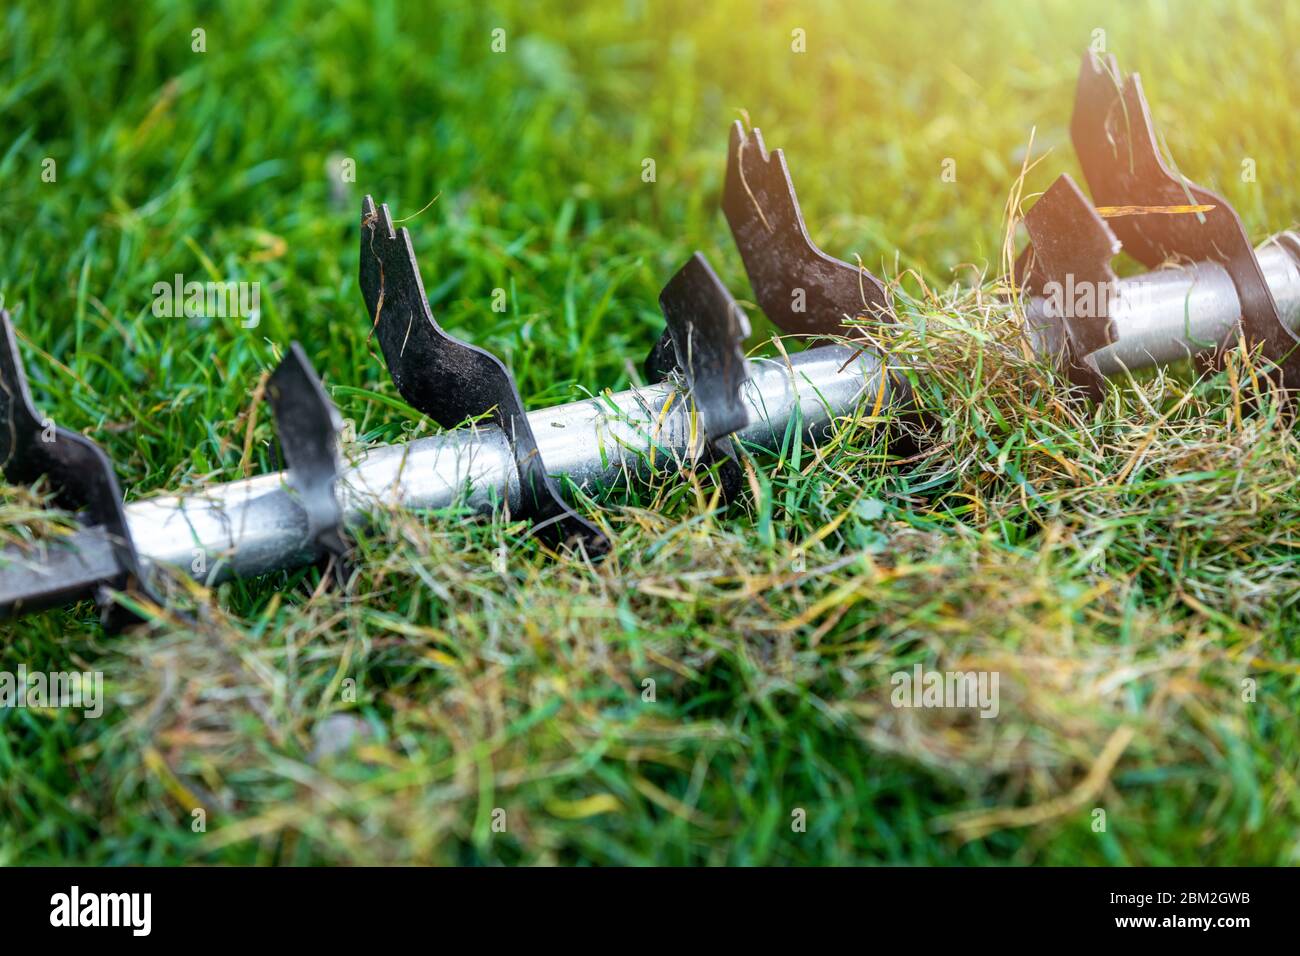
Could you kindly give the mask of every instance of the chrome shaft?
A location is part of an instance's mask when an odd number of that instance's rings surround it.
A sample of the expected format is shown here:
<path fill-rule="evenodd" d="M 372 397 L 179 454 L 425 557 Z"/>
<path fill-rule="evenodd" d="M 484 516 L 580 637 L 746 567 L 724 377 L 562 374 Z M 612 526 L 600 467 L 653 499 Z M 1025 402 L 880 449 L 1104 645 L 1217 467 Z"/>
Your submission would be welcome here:
<path fill-rule="evenodd" d="M 301 565 L 315 559 L 304 513 L 284 471 L 130 503 L 126 509 L 130 532 L 142 564 L 177 567 L 207 583 Z M 529 413 L 529 420 L 548 470 L 585 492 L 594 493 L 656 471 L 671 470 L 698 459 L 706 444 L 691 402 L 677 385 L 665 383 L 590 398 Z M 479 512 L 503 505 L 517 511 L 521 502 L 517 466 L 505 435 L 495 426 L 462 428 L 400 444 L 357 450 L 340 476 L 337 489 L 346 524 L 359 525 L 382 508 L 437 509 L 460 505 Z M 805 440 L 814 440 L 835 417 L 852 413 L 864 396 L 887 403 L 896 399 L 882 384 L 882 364 L 875 354 L 830 344 L 778 359 L 754 359 L 744 394 L 750 423 L 735 436 L 746 445 L 776 448 L 796 421 Z M 74 535 L 73 546 L 0 552 L 0 613 L 21 600 L 23 610 L 58 602 L 105 570 L 92 556 L 107 553 L 99 532 L 90 529 Z"/>
<path fill-rule="evenodd" d="M 130 503 L 126 508 L 128 526 L 142 565 L 177 567 L 207 583 L 301 565 L 318 556 L 307 532 L 307 520 L 284 471 Z M 595 493 L 659 470 L 670 470 L 697 459 L 706 443 L 689 398 L 673 384 L 659 384 L 591 398 L 529 413 L 529 420 L 547 469 L 585 493 Z M 349 460 L 336 487 L 346 524 L 356 527 L 382 508 L 440 509 L 458 505 L 480 512 L 503 506 L 517 513 L 520 503 L 519 473 L 506 436 L 495 425 L 458 429 L 398 445 L 346 450 Z M 1225 269 L 1214 262 L 1157 271 L 1119 281 L 1109 306 L 1119 338 L 1095 354 L 1099 371 L 1106 375 L 1179 360 L 1212 349 L 1231 338 L 1241 314 L 1236 291 Z M 877 354 L 827 344 L 781 359 L 755 359 L 745 390 L 750 422 L 736 437 L 749 446 L 776 447 L 797 417 L 805 440 L 815 439 L 833 418 L 852 413 L 865 395 L 895 409 L 905 398 L 890 389 Z M 113 553 L 100 529 L 87 529 L 53 544 L 0 550 L 0 615 L 61 602 L 112 575 Z M 1300 240 L 1288 234 L 1261 247 L 1258 258 L 1286 325 L 1300 331 Z M 1041 298 L 1026 308 L 1031 337 L 1040 354 L 1058 354 L 1064 337 L 1058 321 L 1050 316 Z"/>

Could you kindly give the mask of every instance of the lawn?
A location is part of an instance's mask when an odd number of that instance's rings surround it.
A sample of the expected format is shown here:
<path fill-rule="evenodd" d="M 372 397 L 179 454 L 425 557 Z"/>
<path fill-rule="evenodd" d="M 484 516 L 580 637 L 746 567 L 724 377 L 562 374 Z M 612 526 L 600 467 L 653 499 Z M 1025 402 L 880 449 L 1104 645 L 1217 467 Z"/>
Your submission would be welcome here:
<path fill-rule="evenodd" d="M 266 472 L 277 460 L 270 416 L 255 387 L 294 340 L 301 341 L 361 444 L 400 441 L 436 428 L 400 403 L 373 341 L 356 274 L 360 199 L 371 192 L 410 227 L 435 313 L 449 330 L 504 357 L 531 408 L 629 385 L 662 326 L 658 289 L 697 248 L 742 302 L 753 296 L 719 208 L 729 123 L 743 115 L 787 154 L 813 237 L 834 256 L 861 261 L 893 285 L 900 325 L 882 333 L 935 421 L 928 452 L 899 465 L 860 416 L 844 419 L 821 448 L 756 458 L 756 486 L 722 508 L 705 482 L 676 479 L 578 504 L 614 536 L 614 552 L 600 565 L 545 557 L 520 523 L 435 513 L 383 515 L 357 539 L 356 575 L 347 592 L 320 587 L 316 568 L 229 583 L 186 597 L 204 608 L 191 625 L 163 614 L 133 632 L 106 636 L 90 603 L 0 625 L 0 670 L 102 670 L 109 700 L 99 720 L 68 710 L 0 709 L 0 863 L 1293 864 L 1300 861 L 1300 491 L 1300 442 L 1242 354 L 1215 376 L 1180 367 L 1114 387 L 1096 407 L 1069 399 L 1061 382 L 1019 348 L 1015 318 L 999 297 L 1009 196 L 1028 158 L 1025 206 L 1061 172 L 1079 174 L 1067 133 L 1080 55 L 1098 38 L 1142 79 L 1180 170 L 1233 201 L 1255 240 L 1300 220 L 1294 82 L 1300 71 L 1300 7 L 1290 3 L 738 2 L 203 4 L 16 0 L 0 14 L 0 294 L 15 320 L 38 405 L 109 452 L 128 498 Z M 999 716 L 891 706 L 891 675 L 915 667 L 999 673 Z M 152 288 L 175 277 L 260 283 L 261 321 L 157 317 Z M 0 491 L 0 537 L 32 534 L 43 488 Z M 755 353 L 772 353 L 771 328 L 751 306 Z"/>

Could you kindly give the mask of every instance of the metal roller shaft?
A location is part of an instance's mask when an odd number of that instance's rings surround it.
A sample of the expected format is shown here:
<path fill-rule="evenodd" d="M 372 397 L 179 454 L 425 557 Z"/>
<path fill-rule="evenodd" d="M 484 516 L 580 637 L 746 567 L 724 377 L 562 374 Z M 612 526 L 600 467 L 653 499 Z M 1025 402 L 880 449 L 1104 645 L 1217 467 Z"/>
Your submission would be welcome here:
<path fill-rule="evenodd" d="M 142 564 L 175 566 L 208 583 L 301 565 L 315 559 L 304 513 L 283 471 L 176 495 L 165 495 L 132 503 L 126 507 L 127 522 Z M 696 456 L 704 440 L 688 401 L 673 385 L 662 383 L 528 413 L 546 467 L 590 494 L 659 468 L 670 469 Z M 516 463 L 504 434 L 496 426 L 459 429 L 401 445 L 373 447 L 358 454 L 340 477 L 338 493 L 346 524 L 355 525 L 382 507 L 437 509 L 460 503 L 483 512 L 502 502 L 517 511 L 520 491 Z M 1232 335 L 1241 314 L 1236 292 L 1225 268 L 1213 262 L 1158 271 L 1120 281 L 1110 305 L 1118 339 L 1095 354 L 1099 370 L 1107 375 L 1176 361 L 1214 348 Z M 736 435 L 745 444 L 768 447 L 779 443 L 796 414 L 800 414 L 806 436 L 824 428 L 833 417 L 851 413 L 865 393 L 893 405 L 901 400 L 882 383 L 880 357 L 841 346 L 821 346 L 781 360 L 757 359 L 745 388 L 750 423 Z M 0 551 L 0 615 L 67 601 L 114 573 L 113 552 L 102 531 L 88 529 L 46 545 Z M 1286 324 L 1300 330 L 1300 240 L 1288 234 L 1261 247 L 1258 259 Z M 1032 301 L 1028 310 L 1030 332 L 1041 355 L 1060 353 L 1060 325 L 1047 317 L 1042 298 Z"/>
<path fill-rule="evenodd" d="M 126 510 L 130 532 L 143 564 L 175 566 L 210 584 L 235 574 L 247 576 L 308 563 L 315 557 L 307 531 L 307 519 L 283 471 L 177 494 L 131 502 Z M 672 384 L 656 384 L 531 412 L 528 416 L 547 468 L 588 493 L 614 486 L 656 470 L 670 470 L 696 457 L 704 439 L 688 399 Z M 496 426 L 459 429 L 397 445 L 372 447 L 358 454 L 343 472 L 337 489 L 346 524 L 359 524 L 383 507 L 438 509 L 461 503 L 476 510 L 488 510 L 497 502 L 518 509 L 520 488 L 515 459 L 504 434 Z M 833 344 L 794 354 L 788 360 L 756 359 L 744 391 L 750 423 L 735 436 L 749 446 L 776 447 L 797 417 L 806 438 L 822 431 L 834 417 L 852 413 L 863 396 L 890 398 L 881 383 L 882 367 L 878 356 Z M 62 602 L 111 571 L 111 553 L 101 533 L 88 529 L 47 547 L 0 551 L 0 617 L 22 600 L 22 611 Z"/>

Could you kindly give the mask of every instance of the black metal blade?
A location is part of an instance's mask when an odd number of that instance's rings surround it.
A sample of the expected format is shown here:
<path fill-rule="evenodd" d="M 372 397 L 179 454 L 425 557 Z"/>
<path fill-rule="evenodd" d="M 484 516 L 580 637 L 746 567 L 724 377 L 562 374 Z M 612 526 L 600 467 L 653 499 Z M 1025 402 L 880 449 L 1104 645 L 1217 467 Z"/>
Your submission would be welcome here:
<path fill-rule="evenodd" d="M 535 520 L 534 532 L 550 545 L 580 545 L 592 556 L 605 553 L 610 545 L 603 532 L 568 508 L 542 461 L 512 374 L 496 356 L 448 335 L 432 316 L 407 229 L 395 230 L 387 205 L 376 207 L 371 197 L 366 195 L 362 209 L 360 253 L 360 285 L 390 373 L 405 401 L 447 429 L 488 416 L 503 429 L 515 452 L 526 516 Z"/>
<path fill-rule="evenodd" d="M 651 380 L 663 380 L 675 369 L 681 370 L 698 411 L 708 447 L 707 460 L 720 464 L 718 473 L 725 499 L 729 502 L 740 493 L 741 472 L 731 434 L 744 428 L 750 420 L 742 389 L 749 376 L 743 345 L 750 332 L 748 318 L 700 252 L 696 252 L 662 289 L 659 302 L 666 321 L 665 331 L 645 361 L 645 371 Z"/>
<path fill-rule="evenodd" d="M 340 467 L 338 437 L 342 427 L 342 420 L 300 345 L 294 342 L 268 381 L 268 393 L 280 445 L 289 473 L 289 481 L 307 515 L 309 536 L 316 546 L 335 559 L 336 577 L 345 578 L 344 557 L 347 547 L 343 539 L 341 525 L 342 512 L 337 499 L 335 487 Z"/>
<path fill-rule="evenodd" d="M 706 435 L 714 441 L 746 427 L 749 412 L 740 391 L 749 374 L 744 353 L 744 342 L 750 333 L 749 320 L 700 252 L 696 252 L 666 285 L 660 295 L 660 306 L 666 320 L 665 336 L 656 347 L 646 362 L 647 375 L 660 380 L 674 367 L 682 369 L 700 414 Z"/>
<path fill-rule="evenodd" d="M 1061 175 L 1038 200 L 1024 219 L 1033 249 L 1026 261 L 1033 287 L 1051 301 L 1059 300 L 1065 306 L 1060 314 L 1049 317 L 1060 322 L 1065 332 L 1070 355 L 1064 361 L 1074 383 L 1085 386 L 1095 399 L 1102 394 L 1104 381 L 1088 355 L 1114 342 L 1117 334 L 1108 308 L 1117 279 L 1110 263 L 1122 246 L 1069 175 Z M 1071 290 L 1090 288 L 1093 315 L 1081 315 L 1074 312 Z"/>
<path fill-rule="evenodd" d="M 103 588 L 136 589 L 158 603 L 145 578 L 128 530 L 120 489 L 109 458 L 94 442 L 75 432 L 55 427 L 41 416 L 34 406 L 22 364 L 15 331 L 7 311 L 0 310 L 0 467 L 8 481 L 26 485 L 48 475 L 59 505 L 72 510 L 84 510 L 87 524 L 102 528 L 111 544 L 117 567 L 100 580 L 83 583 L 99 598 L 106 628 L 115 629 L 134 621 L 135 617 L 122 606 L 103 600 Z M 86 565 L 107 572 L 106 563 L 95 559 Z"/>
<path fill-rule="evenodd" d="M 880 320 L 893 318 L 886 287 L 868 271 L 827 255 L 809 237 L 782 150 L 767 151 L 758 128 L 747 134 L 739 120 L 732 126 L 723 207 L 759 305 L 770 320 L 785 332 L 797 334 L 840 335 L 852 334 L 845 321 L 859 316 Z"/>

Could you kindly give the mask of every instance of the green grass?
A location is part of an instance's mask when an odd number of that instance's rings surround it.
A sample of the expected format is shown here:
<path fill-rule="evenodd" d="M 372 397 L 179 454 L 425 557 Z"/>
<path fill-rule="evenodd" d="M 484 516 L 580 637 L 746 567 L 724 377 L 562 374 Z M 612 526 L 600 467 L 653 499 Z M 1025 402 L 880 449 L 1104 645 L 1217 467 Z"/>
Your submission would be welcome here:
<path fill-rule="evenodd" d="M 846 419 L 823 449 L 757 459 L 757 490 L 725 512 L 684 479 L 583 505 L 615 535 L 615 553 L 599 568 L 544 558 L 514 525 L 431 514 L 383 516 L 362 539 L 352 596 L 314 593 L 315 569 L 228 584 L 202 595 L 202 623 L 105 637 L 89 604 L 0 625 L 0 670 L 103 669 L 111 703 L 100 721 L 66 711 L 0 710 L 0 863 L 318 863 L 363 862 L 1276 864 L 1300 861 L 1297 439 L 1236 357 L 1230 372 L 1197 381 L 1187 369 L 1115 390 L 1095 409 L 1066 402 L 1062 386 L 1017 351 L 1013 321 L 990 294 L 1001 263 L 1007 199 L 1035 127 L 1030 195 L 1075 166 L 1067 130 L 1079 57 L 1099 27 L 1124 68 L 1142 71 L 1157 122 L 1185 174 L 1227 195 L 1257 239 L 1300 218 L 1294 163 L 1300 10 L 1291 4 L 733 3 L 452 4 L 423 13 L 389 4 L 118 4 L 20 0 L 0 13 L 0 296 L 15 316 L 38 404 L 107 448 L 129 498 L 272 468 L 274 435 L 261 407 L 244 456 L 254 385 L 294 338 L 303 343 L 362 442 L 391 442 L 432 427 L 403 412 L 372 344 L 356 274 L 360 196 L 377 196 L 408 221 L 439 321 L 508 360 L 534 407 L 625 384 L 660 329 L 658 288 L 697 247 L 741 299 L 751 294 L 718 208 L 728 125 L 742 109 L 788 157 L 815 238 L 895 281 L 902 327 L 888 336 L 938 420 L 934 454 L 895 468 L 861 419 Z M 890 674 L 914 665 L 999 671 L 1003 703 L 998 719 L 890 707 Z M 151 286 L 175 275 L 262 283 L 262 323 L 155 318 Z M 347 716 L 360 743 L 332 759 L 312 756 L 324 720 Z M 0 502 L 6 535 L 30 532 L 33 498 L 10 487 Z M 330 178 L 331 156 L 356 160 L 355 184 Z M 500 540 L 513 545 L 507 574 L 491 570 Z M 508 312 L 490 311 L 492 289 L 508 290 Z M 507 29 L 507 52 L 490 52 L 493 28 Z M 791 52 L 793 29 L 806 30 L 807 53 Z M 641 181 L 642 159 L 655 159 L 657 182 Z M 206 29 L 206 53 L 191 52 L 194 28 Z M 44 158 L 57 161 L 57 181 L 41 182 Z"/>

